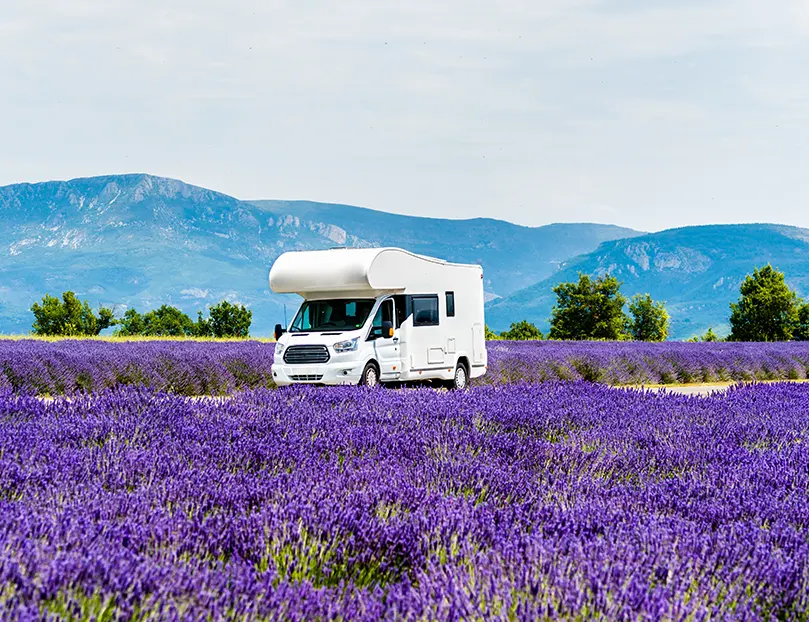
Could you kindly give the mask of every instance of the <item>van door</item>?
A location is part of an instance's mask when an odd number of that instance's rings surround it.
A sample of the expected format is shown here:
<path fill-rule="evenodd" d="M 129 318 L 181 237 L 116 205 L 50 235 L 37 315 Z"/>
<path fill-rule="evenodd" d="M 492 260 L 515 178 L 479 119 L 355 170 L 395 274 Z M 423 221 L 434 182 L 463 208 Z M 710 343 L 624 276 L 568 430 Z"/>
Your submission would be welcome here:
<path fill-rule="evenodd" d="M 402 370 L 399 340 L 399 329 L 397 325 L 394 300 L 390 298 L 382 302 L 373 319 L 368 338 L 369 341 L 373 341 L 374 356 L 380 366 L 380 375 L 382 379 L 390 379 L 397 376 Z M 390 322 L 394 327 L 393 337 L 383 334 L 382 327 L 384 322 Z"/>
<path fill-rule="evenodd" d="M 446 357 L 445 350 L 446 342 L 445 329 L 440 325 L 439 314 L 439 297 L 435 294 L 420 294 L 410 296 L 413 319 L 413 325 L 409 347 L 411 369 L 419 372 L 424 371 L 439 370 L 444 367 Z"/>

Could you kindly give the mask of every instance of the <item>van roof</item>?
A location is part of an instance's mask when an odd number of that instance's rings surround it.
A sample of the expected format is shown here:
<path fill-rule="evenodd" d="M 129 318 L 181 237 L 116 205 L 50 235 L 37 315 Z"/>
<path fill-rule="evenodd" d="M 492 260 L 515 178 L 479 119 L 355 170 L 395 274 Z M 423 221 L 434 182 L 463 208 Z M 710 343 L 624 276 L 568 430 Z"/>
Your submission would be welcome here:
<path fill-rule="evenodd" d="M 354 292 L 405 291 L 414 272 L 421 272 L 429 266 L 442 266 L 480 270 L 480 266 L 450 263 L 443 260 L 413 253 L 403 249 L 391 247 L 375 248 L 346 248 L 342 247 L 325 250 L 285 252 L 274 262 L 269 276 L 270 288 L 277 293 L 293 293 Z"/>

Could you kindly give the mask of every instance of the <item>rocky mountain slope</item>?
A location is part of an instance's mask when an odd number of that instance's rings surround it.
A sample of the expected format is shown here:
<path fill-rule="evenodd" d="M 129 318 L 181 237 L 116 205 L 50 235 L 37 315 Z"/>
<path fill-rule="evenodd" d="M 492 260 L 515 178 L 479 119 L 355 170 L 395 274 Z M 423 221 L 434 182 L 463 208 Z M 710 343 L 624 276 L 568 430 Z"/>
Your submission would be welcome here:
<path fill-rule="evenodd" d="M 335 245 L 364 246 L 398 246 L 418 253 L 464 263 L 475 263 L 483 265 L 487 292 L 492 297 L 499 297 L 528 286 L 554 273 L 564 260 L 596 248 L 603 241 L 638 236 L 640 232 L 611 225 L 579 224 L 555 224 L 532 228 L 493 219 L 454 220 L 410 217 L 345 205 L 323 204 L 301 201 L 257 201 L 252 203 L 281 218 L 294 217 L 301 225 L 326 237 Z"/>
<path fill-rule="evenodd" d="M 530 228 L 490 219 L 454 220 L 409 217 L 349 206 L 306 202 L 266 201 L 247 202 L 175 180 L 136 174 L 0 187 L 0 333 L 28 332 L 33 320 L 28 308 L 46 293 L 56 295 L 70 288 L 95 305 L 110 305 L 120 312 L 129 306 L 144 310 L 168 303 L 191 313 L 224 299 L 248 304 L 254 311 L 254 334 L 269 334 L 275 322 L 283 320 L 284 304 L 291 315 L 298 298 L 272 295 L 267 286 L 268 270 L 275 258 L 285 250 L 326 248 L 339 245 L 360 246 L 393 245 L 455 261 L 482 263 L 485 272 L 487 296 L 495 300 L 550 276 L 564 260 L 594 250 L 603 241 L 641 235 L 629 229 L 606 225 L 561 224 Z"/>
<path fill-rule="evenodd" d="M 739 287 L 745 276 L 756 267 L 769 263 L 785 272 L 788 283 L 803 295 L 809 294 L 809 230 L 779 225 L 752 224 L 748 225 L 722 225 L 679 228 L 628 239 L 605 242 L 594 251 L 568 261 L 560 270 L 547 279 L 488 305 L 486 315 L 488 324 L 497 329 L 507 328 L 514 319 L 528 318 L 546 332 L 555 298 L 551 288 L 557 283 L 576 280 L 579 272 L 601 275 L 609 271 L 623 281 L 622 292 L 628 296 L 637 293 L 650 293 L 655 299 L 665 301 L 672 318 L 671 337 L 681 339 L 704 333 L 709 326 L 721 332 L 728 332 L 729 303 L 738 299 Z"/>

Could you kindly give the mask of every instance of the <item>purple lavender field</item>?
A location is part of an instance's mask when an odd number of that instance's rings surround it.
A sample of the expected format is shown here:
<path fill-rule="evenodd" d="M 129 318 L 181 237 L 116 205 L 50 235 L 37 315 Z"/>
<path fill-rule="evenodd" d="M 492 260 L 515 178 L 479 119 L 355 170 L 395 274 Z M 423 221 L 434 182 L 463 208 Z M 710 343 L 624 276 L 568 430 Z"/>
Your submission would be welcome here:
<path fill-rule="evenodd" d="M 121 386 L 142 386 L 183 395 L 225 395 L 241 390 L 274 386 L 272 379 L 273 344 L 253 341 L 235 342 L 178 341 L 116 342 L 92 340 L 66 340 L 50 342 L 35 340 L 0 340 L 0 387 L 9 387 L 18 394 L 61 395 L 96 391 Z M 511 342 L 489 341 L 489 371 L 477 384 L 499 384 L 569 380 L 584 380 L 616 385 L 662 384 L 701 382 L 804 379 L 809 375 L 809 342 L 771 343 L 663 343 L 655 344 L 632 342 Z"/>
<path fill-rule="evenodd" d="M 142 619 L 436 620 L 545 619 L 809 619 L 809 386 L 802 384 L 749 385 L 707 398 L 683 397 L 573 382 L 477 387 L 467 392 L 366 390 L 354 387 L 247 391 L 225 400 L 197 400 L 132 387 L 50 402 L 0 389 L 0 604 L 4 618 Z"/>
<path fill-rule="evenodd" d="M 489 356 L 489 374 L 481 380 L 485 383 L 500 384 L 521 381 L 538 382 L 560 380 L 584 380 L 614 385 L 668 384 L 679 383 L 705 383 L 733 381 L 796 380 L 809 378 L 809 342 L 749 343 L 717 342 L 700 343 L 678 342 L 649 343 L 631 342 L 489 341 L 487 345 Z"/>
<path fill-rule="evenodd" d="M 121 386 L 140 386 L 185 395 L 223 395 L 246 389 L 275 386 L 272 380 L 271 368 L 275 344 L 252 341 L 230 342 L 195 341 L 127 341 L 69 340 L 47 341 L 26 339 L 22 340 L 0 340 L 0 388 L 9 387 L 16 393 L 46 395 L 69 395 L 96 391 Z"/>

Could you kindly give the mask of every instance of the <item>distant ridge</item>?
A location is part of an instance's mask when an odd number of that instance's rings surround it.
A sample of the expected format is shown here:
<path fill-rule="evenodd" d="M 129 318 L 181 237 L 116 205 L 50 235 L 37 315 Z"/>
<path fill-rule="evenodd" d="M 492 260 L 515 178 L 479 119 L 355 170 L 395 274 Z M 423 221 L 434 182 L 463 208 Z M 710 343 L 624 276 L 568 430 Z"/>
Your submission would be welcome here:
<path fill-rule="evenodd" d="M 559 282 L 575 280 L 579 272 L 599 275 L 609 272 L 623 281 L 622 292 L 628 295 L 648 292 L 656 299 L 665 301 L 672 318 L 672 338 L 683 339 L 702 334 L 710 327 L 723 333 L 728 332 L 729 303 L 739 298 L 739 287 L 745 276 L 756 267 L 769 263 L 785 272 L 788 283 L 803 295 L 809 294 L 809 230 L 790 226 L 770 224 L 741 224 L 683 227 L 626 239 L 605 242 L 593 251 L 567 261 L 557 273 L 535 284 L 489 304 L 486 315 L 490 325 L 498 328 L 507 327 L 513 317 L 525 317 L 545 329 L 555 300 L 552 287 Z"/>
<path fill-rule="evenodd" d="M 28 308 L 46 293 L 57 294 L 69 288 L 93 303 L 143 309 L 171 303 L 190 313 L 224 298 L 250 305 L 254 312 L 254 334 L 269 334 L 275 322 L 283 320 L 284 304 L 291 315 L 298 298 L 272 295 L 267 286 L 267 275 L 273 260 L 285 250 L 325 248 L 336 245 L 364 246 L 393 245 L 451 260 L 483 264 L 486 277 L 485 285 L 489 298 L 503 297 L 552 275 L 561 263 L 598 247 L 604 241 L 637 236 L 640 232 L 610 225 L 586 224 L 559 224 L 530 228 L 492 219 L 453 220 L 404 216 L 359 207 L 299 201 L 242 201 L 227 195 L 176 180 L 141 173 L 0 186 L 0 333 L 23 333 L 29 331 L 32 319 Z"/>
<path fill-rule="evenodd" d="M 256 201 L 252 203 L 272 213 L 293 215 L 308 223 L 333 223 L 325 233 L 335 242 L 361 246 L 400 246 L 420 253 L 461 262 L 479 263 L 483 265 L 487 288 L 490 293 L 500 296 L 526 286 L 553 273 L 562 261 L 598 246 L 602 241 L 641 235 L 636 231 L 611 225 L 588 224 L 555 224 L 531 228 L 493 219 L 480 218 L 459 220 L 405 216 L 346 205 L 313 203 L 305 201 Z"/>

